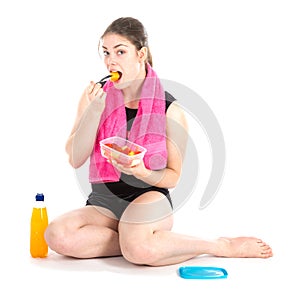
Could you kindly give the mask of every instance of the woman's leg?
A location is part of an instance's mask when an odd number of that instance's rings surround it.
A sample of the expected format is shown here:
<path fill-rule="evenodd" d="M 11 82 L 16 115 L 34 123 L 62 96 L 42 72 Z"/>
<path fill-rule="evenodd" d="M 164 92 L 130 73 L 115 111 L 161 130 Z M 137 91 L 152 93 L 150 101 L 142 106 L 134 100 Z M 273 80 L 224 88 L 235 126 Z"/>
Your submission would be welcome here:
<path fill-rule="evenodd" d="M 51 249 L 60 254 L 80 258 L 88 258 L 110 256 L 116 256 L 121 255 L 119 244 L 118 227 L 118 222 L 110 211 L 103 208 L 91 206 L 87 206 L 67 213 L 52 221 L 47 228 L 45 234 L 45 238 L 50 248 Z"/>
<path fill-rule="evenodd" d="M 143 264 L 155 266 L 174 264 L 182 262 L 202 254 L 208 254 L 216 256 L 231 257 L 254 257 L 267 258 L 273 255 L 271 248 L 259 239 L 250 237 L 226 238 L 220 238 L 214 241 L 207 241 L 199 238 L 179 234 L 171 232 L 173 222 L 170 205 L 167 199 L 158 192 L 152 191 L 144 194 L 139 197 L 127 207 L 119 223 L 119 237 L 122 254 L 127 260 L 137 264 Z"/>

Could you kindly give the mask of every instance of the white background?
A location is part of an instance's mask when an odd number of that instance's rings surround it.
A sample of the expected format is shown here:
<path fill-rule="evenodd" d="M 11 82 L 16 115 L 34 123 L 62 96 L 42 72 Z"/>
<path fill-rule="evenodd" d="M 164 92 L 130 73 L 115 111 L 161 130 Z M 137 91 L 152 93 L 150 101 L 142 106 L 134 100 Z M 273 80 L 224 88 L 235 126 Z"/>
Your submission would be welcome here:
<path fill-rule="evenodd" d="M 161 294 L 165 297 L 208 296 L 207 299 L 227 298 L 236 299 L 270 299 L 276 295 L 282 298 L 288 295 L 300 295 L 296 285 L 299 263 L 298 229 L 299 219 L 296 207 L 300 199 L 299 187 L 300 147 L 299 137 L 300 63 L 299 19 L 300 9 L 297 1 L 269 1 L 265 0 L 239 1 L 148 1 L 22 1 L 0 2 L 1 53 L 0 58 L 1 108 L 0 112 L 1 148 L 1 269 L 2 275 L 1 299 L 16 299 L 16 294 L 36 300 L 45 289 L 45 299 L 80 297 L 95 299 L 110 295 L 114 298 L 154 298 Z M 29 223 L 35 193 L 44 192 L 50 220 L 68 210 L 84 205 L 85 201 L 63 148 L 74 121 L 78 101 L 82 91 L 90 80 L 97 80 L 107 74 L 97 52 L 98 41 L 105 28 L 115 19 L 122 16 L 131 16 L 140 19 L 147 29 L 156 72 L 162 78 L 179 82 L 191 88 L 207 102 L 219 120 L 226 143 L 226 170 L 222 185 L 214 201 L 204 210 L 197 209 L 209 172 L 210 151 L 205 136 L 195 123 L 191 128 L 191 135 L 197 139 L 202 167 L 199 182 L 190 200 L 175 215 L 175 231 L 211 238 L 219 236 L 254 235 L 266 240 L 273 248 L 275 256 L 268 260 L 199 258 L 186 264 L 215 265 L 228 268 L 230 277 L 223 281 L 185 281 L 176 274 L 177 266 L 161 268 L 136 268 L 121 260 L 64 260 L 52 254 L 45 260 L 32 260 L 29 255 Z"/>

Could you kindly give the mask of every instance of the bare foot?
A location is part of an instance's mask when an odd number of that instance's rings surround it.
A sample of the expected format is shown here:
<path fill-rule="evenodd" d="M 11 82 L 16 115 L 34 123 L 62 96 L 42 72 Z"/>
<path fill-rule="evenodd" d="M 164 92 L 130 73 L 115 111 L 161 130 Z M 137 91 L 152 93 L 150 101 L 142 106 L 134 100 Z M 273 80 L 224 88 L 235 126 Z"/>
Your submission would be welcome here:
<path fill-rule="evenodd" d="M 246 237 L 228 238 L 222 237 L 217 240 L 217 250 L 215 254 L 216 256 L 242 258 L 269 258 L 273 255 L 271 247 L 261 240 L 253 237 Z"/>

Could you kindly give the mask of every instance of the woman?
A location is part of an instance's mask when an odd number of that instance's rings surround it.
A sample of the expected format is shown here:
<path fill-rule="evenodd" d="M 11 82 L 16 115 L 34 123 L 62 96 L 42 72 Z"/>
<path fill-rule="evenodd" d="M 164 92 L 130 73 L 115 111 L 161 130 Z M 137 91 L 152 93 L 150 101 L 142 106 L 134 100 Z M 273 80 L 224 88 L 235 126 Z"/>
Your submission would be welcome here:
<path fill-rule="evenodd" d="M 183 111 L 172 96 L 164 91 L 156 74 L 152 68 L 152 60 L 144 27 L 138 20 L 131 18 L 121 18 L 114 21 L 104 33 L 101 39 L 101 49 L 108 72 L 119 72 L 121 78 L 115 82 L 107 81 L 103 87 L 98 83 L 91 82 L 81 97 L 74 126 L 66 145 L 70 163 L 75 168 L 79 168 L 90 158 L 90 179 L 92 191 L 88 198 L 86 206 L 62 215 L 50 223 L 45 234 L 46 241 L 51 249 L 63 255 L 81 258 L 87 258 L 123 255 L 125 259 L 135 264 L 156 266 L 176 264 L 202 254 L 226 257 L 250 257 L 267 258 L 272 256 L 272 249 L 264 242 L 254 237 L 220 238 L 213 241 L 207 241 L 199 238 L 178 234 L 171 231 L 173 222 L 172 205 L 169 189 L 175 187 L 180 175 L 186 140 L 187 125 Z M 143 160 L 136 166 L 125 166 L 113 160 L 108 161 L 100 155 L 99 140 L 114 135 L 125 137 L 145 147 L 147 151 Z M 182 131 L 178 135 L 178 127 Z"/>

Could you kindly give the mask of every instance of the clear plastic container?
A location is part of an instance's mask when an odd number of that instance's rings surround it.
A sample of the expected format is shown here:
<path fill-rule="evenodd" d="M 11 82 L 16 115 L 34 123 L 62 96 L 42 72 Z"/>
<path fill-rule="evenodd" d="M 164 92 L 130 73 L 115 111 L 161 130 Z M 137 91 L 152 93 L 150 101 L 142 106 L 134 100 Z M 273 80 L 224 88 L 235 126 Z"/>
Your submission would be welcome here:
<path fill-rule="evenodd" d="M 113 137 L 107 138 L 101 141 L 100 142 L 101 155 L 108 159 L 114 160 L 118 163 L 122 164 L 122 165 L 131 167 L 136 165 L 140 163 L 144 156 L 147 150 L 143 147 L 137 144 L 120 137 L 115 136 Z"/>

